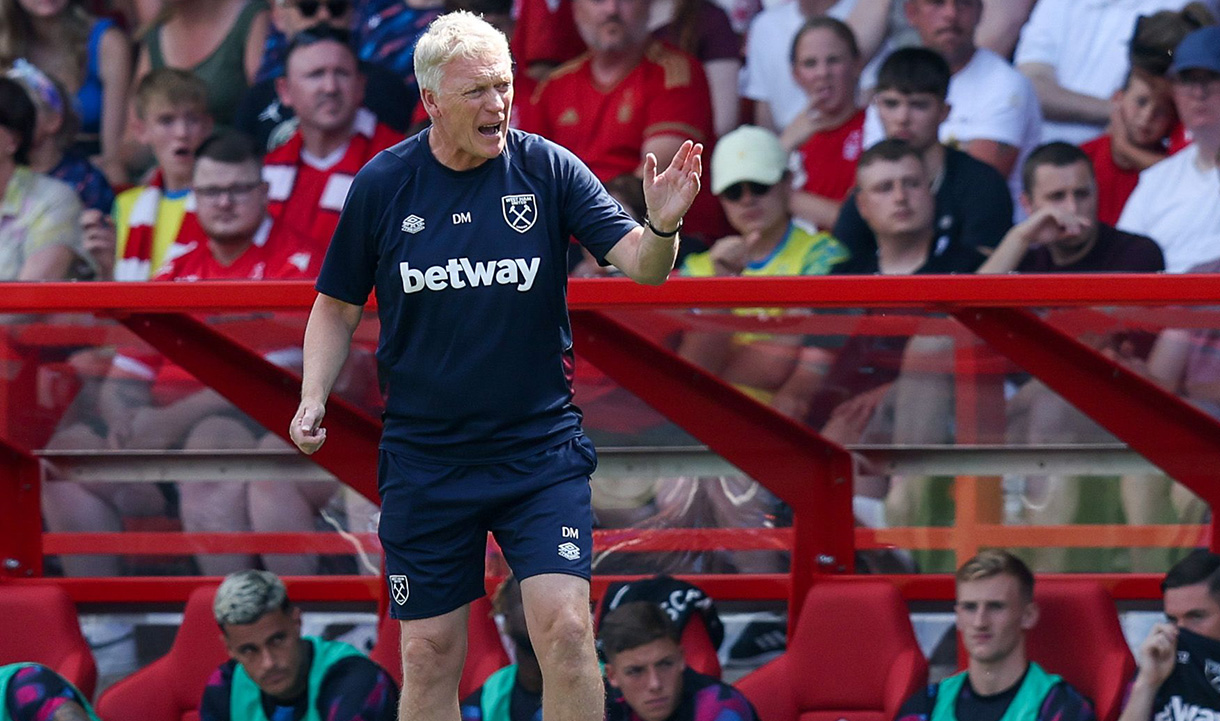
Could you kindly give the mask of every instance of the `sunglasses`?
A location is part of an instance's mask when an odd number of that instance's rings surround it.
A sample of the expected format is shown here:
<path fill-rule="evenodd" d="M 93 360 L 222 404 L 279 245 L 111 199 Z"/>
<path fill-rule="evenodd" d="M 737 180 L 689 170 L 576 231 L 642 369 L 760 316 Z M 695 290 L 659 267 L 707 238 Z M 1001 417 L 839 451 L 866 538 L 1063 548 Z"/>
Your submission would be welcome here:
<path fill-rule="evenodd" d="M 721 196 L 730 201 L 736 202 L 742 198 L 747 188 L 752 196 L 759 197 L 768 193 L 775 186 L 751 181 L 747 181 L 734 184 L 722 191 Z"/>
<path fill-rule="evenodd" d="M 320 8 L 324 6 L 327 10 L 330 17 L 335 18 L 345 15 L 351 7 L 351 0 L 327 0 L 324 2 L 317 0 L 299 0 L 294 5 L 303 16 L 309 18 L 316 16 Z"/>

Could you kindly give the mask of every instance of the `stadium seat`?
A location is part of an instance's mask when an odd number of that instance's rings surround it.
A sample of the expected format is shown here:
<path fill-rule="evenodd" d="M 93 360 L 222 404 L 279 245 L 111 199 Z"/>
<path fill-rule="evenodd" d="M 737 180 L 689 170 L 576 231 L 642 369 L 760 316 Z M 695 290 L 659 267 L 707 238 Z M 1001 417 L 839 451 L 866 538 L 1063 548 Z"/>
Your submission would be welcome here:
<path fill-rule="evenodd" d="M 491 616 L 492 607 L 489 597 L 483 597 L 471 602 L 468 632 L 468 643 L 466 660 L 459 686 L 459 694 L 462 699 L 481 686 L 492 673 L 510 663 L 509 658 L 503 647 L 497 627 Z M 392 675 L 401 687 L 402 681 L 399 622 L 387 617 L 382 617 L 375 644 L 369 655 Z"/>
<path fill-rule="evenodd" d="M 0 634 L 0 665 L 22 662 L 36 662 L 54 670 L 70 681 L 87 697 L 92 698 L 97 683 L 97 668 L 90 647 L 82 635 L 76 609 L 68 594 L 57 586 L 6 585 L 0 593 L 0 617 L 5 620 L 5 633 Z"/>
<path fill-rule="evenodd" d="M 96 706 L 99 715 L 107 721 L 198 721 L 198 706 L 207 681 L 215 669 L 229 657 L 221 638 L 212 609 L 216 586 L 196 588 L 189 597 L 185 608 L 183 621 L 167 654 L 116 683 L 103 693 Z"/>
<path fill-rule="evenodd" d="M 808 593 L 795 631 L 784 654 L 740 680 L 736 685 L 748 698 L 762 720 L 777 721 L 892 721 L 906 697 L 926 686 L 928 666 L 915 638 L 906 606 L 895 587 L 882 579 L 817 582 Z"/>
<path fill-rule="evenodd" d="M 1135 671 L 1135 663 L 1120 627 L 1115 606 L 1107 592 L 1097 583 L 1083 580 L 1038 578 L 1035 589 L 1035 597 L 1040 609 L 1039 621 L 1026 639 L 1028 656 L 1050 672 L 1060 675 L 1094 703 L 1098 721 L 1113 721 L 1118 717 L 1124 692 Z"/>
<path fill-rule="evenodd" d="M 698 614 L 692 614 L 681 634 L 680 643 L 685 653 L 686 665 L 697 672 L 714 677 L 718 679 L 723 675 L 716 648 L 713 643 L 703 618 Z"/>

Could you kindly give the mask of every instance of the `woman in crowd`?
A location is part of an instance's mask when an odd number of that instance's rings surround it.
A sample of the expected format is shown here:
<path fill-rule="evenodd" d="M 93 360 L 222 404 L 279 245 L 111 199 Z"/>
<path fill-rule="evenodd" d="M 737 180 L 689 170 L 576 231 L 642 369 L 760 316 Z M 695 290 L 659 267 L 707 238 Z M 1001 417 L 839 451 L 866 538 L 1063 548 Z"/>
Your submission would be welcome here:
<path fill-rule="evenodd" d="M 239 101 L 255 78 L 260 65 L 269 25 L 268 7 L 263 0 L 166 0 L 164 8 L 150 28 L 141 37 L 143 48 L 137 64 L 136 83 L 152 70 L 167 66 L 192 72 L 207 84 L 209 90 L 208 111 L 218 125 L 230 125 Z"/>
<path fill-rule="evenodd" d="M 77 0 L 0 0 L 0 65 L 9 66 L 19 58 L 24 58 L 57 80 L 73 94 L 72 103 L 80 121 L 78 148 L 87 155 L 95 156 L 94 161 L 114 184 L 126 182 L 120 155 L 126 112 L 127 95 L 131 76 L 131 52 L 128 38 L 111 19 L 91 17 Z"/>
<path fill-rule="evenodd" d="M 25 88 L 36 108 L 36 124 L 30 152 L 30 169 L 65 182 L 74 189 L 85 207 L 109 215 L 113 207 L 115 195 L 104 174 L 73 147 L 78 119 L 61 84 L 24 60 L 19 60 L 6 74 Z"/>
<path fill-rule="evenodd" d="M 793 215 L 821 229 L 831 229 L 838 215 L 840 205 L 855 182 L 856 161 L 861 153 L 865 111 L 855 103 L 860 67 L 860 56 L 852 30 L 840 20 L 824 16 L 808 20 L 794 38 L 791 55 L 793 77 L 807 95 L 807 106 L 782 132 L 780 139 L 784 148 L 799 155 L 800 167 L 790 205 Z"/>
<path fill-rule="evenodd" d="M 82 211 L 80 202 L 71 188 L 61 182 L 31 171 L 28 165 L 36 121 L 36 109 L 23 86 L 11 79 L 0 76 L 0 281 L 25 280 L 64 280 L 81 255 L 78 223 Z"/>

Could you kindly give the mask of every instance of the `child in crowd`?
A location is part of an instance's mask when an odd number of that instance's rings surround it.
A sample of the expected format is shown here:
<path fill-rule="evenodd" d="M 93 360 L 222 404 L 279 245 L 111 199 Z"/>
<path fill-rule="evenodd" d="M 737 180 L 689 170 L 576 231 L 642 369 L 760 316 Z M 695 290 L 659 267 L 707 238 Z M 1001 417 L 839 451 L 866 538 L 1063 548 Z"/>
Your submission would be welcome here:
<path fill-rule="evenodd" d="M 196 150 L 212 131 L 213 122 L 207 111 L 207 85 L 189 72 L 172 68 L 161 68 L 146 75 L 137 86 L 135 97 L 136 118 L 133 129 L 140 141 L 150 146 L 157 164 L 147 183 L 121 193 L 116 200 L 113 216 L 116 235 L 116 253 L 115 280 L 148 280 L 154 270 L 160 267 L 183 225 L 196 222 L 190 186 Z"/>
<path fill-rule="evenodd" d="M 1169 80 L 1135 68 L 1128 73 L 1124 86 L 1113 95 L 1111 122 L 1106 133 L 1080 146 L 1093 162 L 1098 188 L 1098 217 L 1104 224 L 1115 225 L 1128 198 L 1138 182 L 1140 172 L 1166 156 L 1170 132 L 1177 122 Z"/>

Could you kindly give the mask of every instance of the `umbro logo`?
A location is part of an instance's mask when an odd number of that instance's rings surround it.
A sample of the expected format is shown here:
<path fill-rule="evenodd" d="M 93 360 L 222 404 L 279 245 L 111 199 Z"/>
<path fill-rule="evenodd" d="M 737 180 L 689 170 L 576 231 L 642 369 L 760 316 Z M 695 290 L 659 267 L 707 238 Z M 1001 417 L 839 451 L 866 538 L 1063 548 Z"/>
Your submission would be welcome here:
<path fill-rule="evenodd" d="M 575 544 L 570 542 L 566 542 L 558 546 L 558 555 L 567 560 L 572 561 L 579 560 L 581 553 L 580 548 Z"/>
<path fill-rule="evenodd" d="M 423 230 L 425 226 L 425 222 L 424 219 L 414 214 L 411 214 L 402 221 L 401 231 L 414 234 Z"/>

